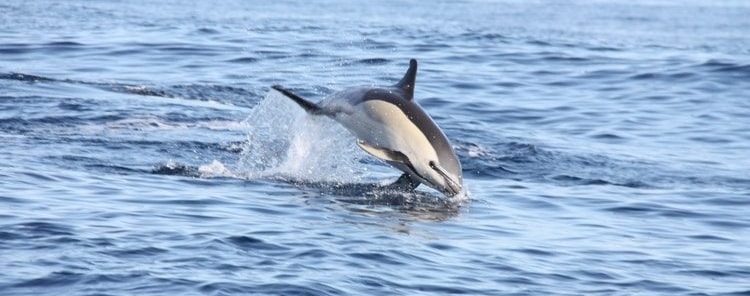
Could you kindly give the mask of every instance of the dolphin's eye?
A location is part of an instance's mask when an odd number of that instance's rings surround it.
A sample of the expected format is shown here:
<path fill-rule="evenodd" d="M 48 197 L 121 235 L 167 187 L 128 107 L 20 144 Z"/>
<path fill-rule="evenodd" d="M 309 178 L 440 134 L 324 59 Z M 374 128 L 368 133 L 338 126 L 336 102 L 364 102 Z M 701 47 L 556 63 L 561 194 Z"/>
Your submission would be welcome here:
<path fill-rule="evenodd" d="M 434 161 L 429 161 L 429 163 L 428 163 L 431 168 L 435 170 L 437 170 L 438 169 Z"/>

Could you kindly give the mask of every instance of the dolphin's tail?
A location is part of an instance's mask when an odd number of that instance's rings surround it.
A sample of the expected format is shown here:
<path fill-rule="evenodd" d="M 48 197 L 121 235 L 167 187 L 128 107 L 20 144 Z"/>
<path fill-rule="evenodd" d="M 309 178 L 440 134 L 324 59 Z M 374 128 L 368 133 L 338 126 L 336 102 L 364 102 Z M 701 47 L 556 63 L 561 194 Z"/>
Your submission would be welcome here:
<path fill-rule="evenodd" d="M 272 88 L 278 91 L 287 97 L 291 99 L 306 111 L 307 113 L 315 115 L 323 115 L 323 111 L 321 107 L 316 104 L 305 99 L 295 94 L 279 85 L 273 85 Z"/>

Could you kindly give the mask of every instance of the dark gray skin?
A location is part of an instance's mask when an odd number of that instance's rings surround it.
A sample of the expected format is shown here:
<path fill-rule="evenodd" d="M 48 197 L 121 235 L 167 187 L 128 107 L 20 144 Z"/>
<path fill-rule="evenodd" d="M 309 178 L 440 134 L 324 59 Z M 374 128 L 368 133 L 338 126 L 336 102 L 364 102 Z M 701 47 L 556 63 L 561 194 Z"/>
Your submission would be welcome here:
<path fill-rule="evenodd" d="M 352 132 L 358 139 L 358 143 L 362 149 L 404 172 L 397 182 L 391 186 L 414 190 L 421 182 L 450 196 L 458 194 L 462 189 L 462 176 L 461 165 L 450 142 L 442 131 L 426 112 L 413 99 L 417 67 L 417 61 L 412 59 L 408 70 L 404 76 L 396 85 L 388 87 L 357 87 L 344 90 L 317 104 L 304 99 L 279 86 L 272 87 L 294 101 L 310 114 L 328 116 L 339 122 Z"/>

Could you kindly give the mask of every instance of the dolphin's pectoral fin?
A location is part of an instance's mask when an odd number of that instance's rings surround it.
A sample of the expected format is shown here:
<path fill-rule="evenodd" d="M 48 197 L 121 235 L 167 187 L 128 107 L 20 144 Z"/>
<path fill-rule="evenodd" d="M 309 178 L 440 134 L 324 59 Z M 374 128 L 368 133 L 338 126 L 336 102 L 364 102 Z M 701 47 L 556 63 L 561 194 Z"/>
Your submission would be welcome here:
<path fill-rule="evenodd" d="M 391 188 L 395 189 L 408 191 L 412 191 L 417 188 L 420 184 L 420 182 L 413 179 L 408 173 L 404 173 L 393 183 L 389 185 L 386 186 L 386 188 Z"/>
<path fill-rule="evenodd" d="M 396 167 L 405 167 L 415 173 L 415 170 L 406 155 L 398 151 L 395 151 L 384 148 L 379 148 L 368 144 L 358 139 L 357 143 L 360 148 L 377 158 L 383 160 Z M 413 190 L 420 185 L 420 181 L 412 177 L 410 173 L 406 172 L 400 176 L 398 180 L 391 184 L 384 187 L 385 188 L 390 188 L 409 191 Z"/>
<path fill-rule="evenodd" d="M 357 140 L 357 145 L 362 149 L 373 156 L 382 160 L 403 163 L 408 163 L 408 159 L 403 153 L 383 148 L 379 148 L 368 144 L 363 141 Z"/>
<path fill-rule="evenodd" d="M 307 113 L 315 115 L 323 115 L 324 113 L 322 108 L 316 104 L 305 99 L 295 94 L 279 85 L 275 85 L 271 87 L 278 91 L 287 97 L 291 99 L 306 111 Z"/>

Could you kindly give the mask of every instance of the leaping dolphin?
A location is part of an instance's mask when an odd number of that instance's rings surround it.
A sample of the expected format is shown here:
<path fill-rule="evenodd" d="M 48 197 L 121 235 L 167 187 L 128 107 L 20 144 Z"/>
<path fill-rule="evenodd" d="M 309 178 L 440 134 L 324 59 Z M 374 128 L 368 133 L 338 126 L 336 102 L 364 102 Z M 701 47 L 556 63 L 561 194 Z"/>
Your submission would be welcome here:
<path fill-rule="evenodd" d="M 291 99 L 310 114 L 330 117 L 341 124 L 355 136 L 359 147 L 373 156 L 386 162 L 405 173 L 392 185 L 412 190 L 423 183 L 449 196 L 457 195 L 463 189 L 461 165 L 452 146 L 446 136 L 426 112 L 413 99 L 417 67 L 417 61 L 411 58 L 409 67 L 403 78 L 395 85 L 388 87 L 354 87 L 338 92 L 318 103 L 314 103 L 303 98 L 278 85 L 271 87 Z"/>

